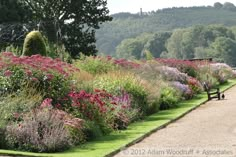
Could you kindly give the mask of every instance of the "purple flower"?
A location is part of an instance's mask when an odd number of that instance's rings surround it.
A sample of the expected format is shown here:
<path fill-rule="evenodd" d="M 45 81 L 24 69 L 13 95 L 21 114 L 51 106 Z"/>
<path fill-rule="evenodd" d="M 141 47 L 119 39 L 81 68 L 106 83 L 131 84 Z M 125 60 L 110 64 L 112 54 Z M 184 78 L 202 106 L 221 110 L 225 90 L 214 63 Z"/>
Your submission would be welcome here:
<path fill-rule="evenodd" d="M 172 84 L 174 87 L 175 88 L 180 91 L 183 96 L 187 99 L 191 98 L 193 96 L 193 92 L 189 86 L 190 85 L 186 85 L 176 81 L 174 82 L 172 82 Z"/>

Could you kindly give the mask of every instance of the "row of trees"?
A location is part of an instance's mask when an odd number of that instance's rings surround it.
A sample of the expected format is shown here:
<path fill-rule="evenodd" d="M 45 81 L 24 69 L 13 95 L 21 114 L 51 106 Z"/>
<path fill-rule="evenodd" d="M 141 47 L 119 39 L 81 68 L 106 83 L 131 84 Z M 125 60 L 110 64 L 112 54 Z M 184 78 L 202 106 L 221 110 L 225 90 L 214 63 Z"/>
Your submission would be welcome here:
<path fill-rule="evenodd" d="M 229 2 L 225 2 L 224 4 L 219 3 L 221 2 L 216 2 L 215 4 L 214 2 L 214 7 L 218 9 L 223 9 L 232 11 L 236 11 L 236 8 L 234 4 Z"/>
<path fill-rule="evenodd" d="M 195 26 L 183 29 L 177 29 L 172 32 L 159 32 L 152 34 L 143 34 L 135 38 L 131 38 L 123 40 L 116 48 L 116 56 L 121 57 L 126 57 L 135 58 L 139 59 L 145 56 L 146 51 L 150 52 L 154 57 L 173 58 L 183 59 L 202 58 L 213 57 L 216 61 L 225 62 L 231 65 L 236 66 L 236 43 L 235 36 L 234 32 L 236 32 L 236 28 L 228 28 L 224 26 L 214 25 L 205 26 L 201 25 Z"/>
<path fill-rule="evenodd" d="M 236 25 L 236 12 L 231 10 L 236 7 L 231 3 L 227 2 L 223 4 L 219 3 L 221 7 L 217 7 L 218 3 L 214 4 L 217 6 L 198 7 L 178 8 L 171 8 L 154 11 L 148 13 L 141 16 L 138 14 L 122 13 L 114 14 L 112 22 L 107 22 L 103 24 L 96 34 L 97 40 L 97 45 L 99 52 L 107 54 L 114 55 L 116 50 L 117 45 L 121 43 L 122 40 L 135 37 L 141 34 L 146 32 L 151 33 L 162 31 L 173 31 L 173 29 L 190 27 L 199 24 L 207 25 L 214 24 L 222 24 L 228 26 L 232 26 Z"/>
<path fill-rule="evenodd" d="M 17 29 L 13 26 L 11 31 L 5 32 L 1 28 L 0 35 L 0 43 L 14 44 L 14 40 L 12 40 L 12 36 L 17 36 L 18 34 L 25 35 L 25 33 L 19 33 L 24 29 L 30 31 L 31 28 L 38 29 L 43 32 L 48 39 L 49 42 L 53 43 L 57 43 L 64 44 L 66 48 L 71 54 L 74 58 L 78 53 L 82 52 L 88 55 L 93 54 L 97 52 L 95 44 L 96 41 L 95 36 L 95 30 L 99 28 L 101 23 L 106 21 L 110 21 L 112 18 L 108 15 L 109 11 L 107 7 L 106 8 L 107 2 L 106 0 L 39 0 L 0 0 L 0 23 L 2 28 L 8 25 L 21 25 L 21 29 Z"/>
<path fill-rule="evenodd" d="M 170 32 L 158 32 L 153 34 L 145 33 L 140 35 L 135 38 L 129 38 L 122 41 L 116 48 L 116 56 L 119 58 L 134 58 L 139 59 L 145 57 L 145 55 L 146 51 L 150 51 L 152 53 L 153 57 L 157 57 L 156 58 L 160 57 L 161 53 L 167 51 L 167 50 L 165 45 L 168 38 L 170 38 L 170 37 L 172 33 Z"/>

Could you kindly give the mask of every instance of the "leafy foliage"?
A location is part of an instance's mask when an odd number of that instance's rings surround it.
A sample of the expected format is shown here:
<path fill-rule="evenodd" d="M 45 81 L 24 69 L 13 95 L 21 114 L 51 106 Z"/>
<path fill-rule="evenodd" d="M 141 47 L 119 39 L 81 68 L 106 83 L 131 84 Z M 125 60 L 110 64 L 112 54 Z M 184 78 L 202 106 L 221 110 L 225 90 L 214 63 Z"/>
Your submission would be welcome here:
<path fill-rule="evenodd" d="M 94 84 L 95 88 L 104 89 L 111 93 L 115 95 L 119 95 L 122 90 L 126 91 L 131 97 L 131 103 L 133 108 L 140 109 L 140 113 L 141 112 L 144 114 L 146 114 L 147 109 L 148 111 L 147 98 L 147 93 L 143 87 L 140 80 L 133 74 L 131 73 L 127 73 L 120 71 L 116 71 L 114 72 L 110 72 L 110 73 L 98 76 L 94 81 Z"/>
<path fill-rule="evenodd" d="M 4 23 L 17 22 L 25 22 L 31 18 L 32 16 L 32 15 L 29 9 L 20 3 L 20 1 L 16 0 L 1 0 L 0 3 L 0 24 Z"/>
<path fill-rule="evenodd" d="M 45 42 L 42 35 L 39 31 L 31 31 L 26 37 L 24 42 L 23 51 L 23 55 L 30 56 L 36 54 L 41 54 L 43 56 L 47 55 L 46 54 L 46 47 Z"/>
<path fill-rule="evenodd" d="M 96 75 L 94 74 L 99 74 L 108 73 L 106 72 L 112 71 L 116 69 L 116 67 L 113 63 L 113 62 L 109 56 L 107 57 L 100 57 L 102 56 L 94 57 L 92 56 L 86 57 L 83 55 L 81 55 L 80 58 L 80 60 L 76 61 L 74 64 L 81 69 L 86 71 L 90 73 Z"/>
<path fill-rule="evenodd" d="M 176 107 L 178 102 L 181 100 L 180 94 L 177 92 L 176 91 L 174 88 L 170 87 L 168 87 L 164 88 L 161 92 L 160 101 L 160 109 L 163 110 L 171 108 Z"/>
<path fill-rule="evenodd" d="M 8 95 L 4 95 L 0 97 L 1 102 L 0 105 L 1 112 L 0 119 L 0 128 L 3 129 L 5 128 L 8 123 L 15 119 L 15 116 L 19 113 L 24 113 L 28 112 L 39 105 L 43 98 L 43 96 L 38 92 L 36 90 L 29 87 L 25 87 L 20 90 L 12 93 Z"/>
<path fill-rule="evenodd" d="M 202 86 L 200 82 L 209 82 L 213 85 L 226 82 L 227 80 L 236 76 L 232 69 L 228 65 L 220 63 L 214 63 L 205 61 L 199 62 L 192 62 L 184 60 L 170 59 L 154 59 L 150 54 L 146 55 L 149 60 L 142 60 L 142 61 L 123 59 L 115 59 L 110 56 L 104 57 L 99 56 L 95 57 L 90 57 L 82 56 L 80 60 L 73 63 L 84 70 L 80 70 L 73 65 L 64 62 L 59 59 L 54 59 L 37 55 L 17 57 L 11 53 L 5 53 L 0 54 L 0 92 L 0 110 L 4 113 L 0 115 L 0 147 L 29 151 L 46 152 L 51 152 L 60 151 L 104 135 L 116 130 L 126 129 L 131 122 L 138 120 L 144 116 L 177 106 L 179 101 L 186 99 L 190 99 L 196 94 L 202 91 Z"/>
<path fill-rule="evenodd" d="M 175 29 L 188 27 L 201 24 L 203 25 L 220 24 L 227 26 L 234 26 L 236 23 L 235 17 L 236 13 L 235 11 L 224 8 L 223 7 L 224 4 L 220 4 L 223 6 L 221 8 L 211 7 L 212 6 L 202 7 L 194 7 L 182 8 L 184 7 L 176 8 L 168 8 L 160 10 L 155 10 L 150 12 L 144 13 L 141 17 L 139 14 L 123 13 L 119 13 L 112 15 L 113 21 L 105 23 L 100 27 L 102 28 L 98 30 L 96 35 L 98 40 L 96 44 L 98 48 L 99 52 L 105 53 L 110 55 L 114 55 L 117 46 L 125 39 L 132 38 L 138 36 L 143 33 L 150 33 L 172 31 Z"/>
<path fill-rule="evenodd" d="M 111 20 L 111 18 L 107 15 L 109 12 L 106 6 L 107 3 L 106 0 L 94 0 L 90 1 L 74 0 L 69 1 L 65 0 L 54 1 L 46 0 L 48 1 L 34 0 L 25 0 L 21 2 L 28 7 L 32 12 L 35 18 L 34 21 L 40 21 L 40 28 L 44 31 L 50 42 L 54 42 L 54 44 L 58 40 L 64 44 L 66 48 L 66 50 L 70 52 L 73 57 L 77 56 L 81 52 L 87 55 L 91 55 L 96 53 L 95 44 L 95 30 L 99 28 L 99 24 L 103 22 Z"/>
<path fill-rule="evenodd" d="M 230 65 L 235 66 L 235 55 L 233 52 L 236 50 L 235 45 L 235 34 L 234 28 L 228 28 L 223 26 L 217 25 L 211 25 L 207 26 L 201 25 L 197 25 L 192 27 L 181 29 L 175 29 L 172 33 L 164 32 L 158 32 L 152 35 L 148 35 L 142 34 L 134 38 L 126 39 L 121 42 L 117 47 L 116 52 L 117 57 L 134 58 L 145 58 L 145 52 L 149 51 L 152 55 L 156 57 L 167 58 L 187 59 L 200 58 L 213 58 L 214 61 L 220 62 L 224 62 Z M 191 76 L 196 76 L 194 69 L 186 69 L 182 71 L 187 73 Z"/>

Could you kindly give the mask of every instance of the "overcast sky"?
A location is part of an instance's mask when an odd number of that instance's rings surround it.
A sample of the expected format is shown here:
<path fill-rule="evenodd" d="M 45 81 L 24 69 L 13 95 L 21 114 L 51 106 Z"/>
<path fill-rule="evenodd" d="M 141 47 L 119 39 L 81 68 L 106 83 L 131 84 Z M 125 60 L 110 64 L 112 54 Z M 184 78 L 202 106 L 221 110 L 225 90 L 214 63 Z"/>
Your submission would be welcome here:
<path fill-rule="evenodd" d="M 156 10 L 164 8 L 176 7 L 180 7 L 185 6 L 183 7 L 192 6 L 209 6 L 207 5 L 214 6 L 212 5 L 216 2 L 224 3 L 225 2 L 230 2 L 235 4 L 236 6 L 236 0 L 107 0 L 108 4 L 109 5 L 107 5 L 109 9 L 111 14 L 121 12 L 127 12 L 136 13 L 140 11 L 140 7 L 145 12 Z"/>

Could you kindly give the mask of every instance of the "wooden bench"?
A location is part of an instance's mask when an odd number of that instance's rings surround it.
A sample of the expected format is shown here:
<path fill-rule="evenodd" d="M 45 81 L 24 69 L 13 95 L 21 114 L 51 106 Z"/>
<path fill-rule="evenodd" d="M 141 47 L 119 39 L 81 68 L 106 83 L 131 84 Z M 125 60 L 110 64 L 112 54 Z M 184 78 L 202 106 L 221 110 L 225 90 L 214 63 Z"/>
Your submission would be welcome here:
<path fill-rule="evenodd" d="M 203 83 L 204 89 L 207 93 L 208 97 L 208 100 L 210 100 L 214 98 L 218 98 L 219 101 L 221 99 L 220 95 L 220 91 L 219 88 L 215 88 L 213 89 L 209 88 L 209 87 L 206 82 Z"/>

